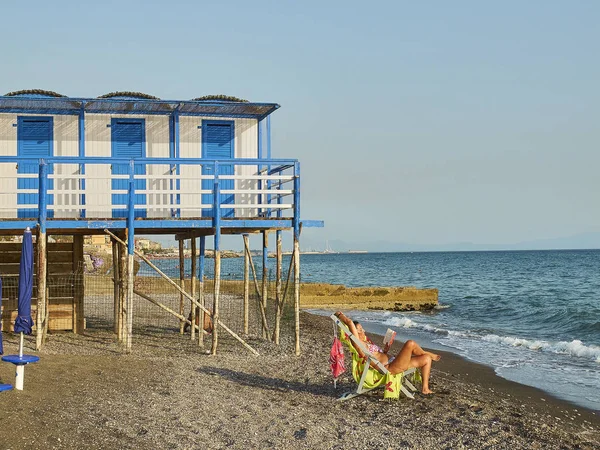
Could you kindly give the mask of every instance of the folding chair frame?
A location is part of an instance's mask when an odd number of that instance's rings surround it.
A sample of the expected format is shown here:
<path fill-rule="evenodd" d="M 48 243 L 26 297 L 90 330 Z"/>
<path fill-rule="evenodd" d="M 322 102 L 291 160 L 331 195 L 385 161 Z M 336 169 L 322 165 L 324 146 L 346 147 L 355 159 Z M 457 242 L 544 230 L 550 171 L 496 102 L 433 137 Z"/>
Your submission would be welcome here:
<path fill-rule="evenodd" d="M 369 364 L 365 363 L 363 371 L 359 382 L 356 391 L 345 392 L 338 400 L 343 401 L 353 398 L 377 388 L 366 388 L 364 385 L 369 370 L 375 366 L 378 371 L 385 375 L 390 371 L 365 347 L 364 343 L 360 341 L 338 317 L 333 314 L 330 317 L 334 322 L 356 345 L 360 349 L 363 354 L 367 356 Z M 409 398 L 414 399 L 413 393 L 417 390 L 413 384 L 408 379 L 408 375 L 414 375 L 417 369 L 415 368 L 410 368 L 402 373 L 402 381 L 400 386 L 401 392 Z"/>

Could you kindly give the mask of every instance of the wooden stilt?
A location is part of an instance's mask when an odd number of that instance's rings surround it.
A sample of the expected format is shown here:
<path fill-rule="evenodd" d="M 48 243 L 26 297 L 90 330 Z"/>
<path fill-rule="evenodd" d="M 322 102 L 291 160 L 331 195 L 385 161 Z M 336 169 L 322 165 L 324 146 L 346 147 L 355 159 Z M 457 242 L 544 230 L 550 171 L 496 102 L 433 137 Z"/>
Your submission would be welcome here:
<path fill-rule="evenodd" d="M 282 273 L 282 244 L 281 231 L 277 231 L 276 234 L 276 294 L 275 299 L 277 307 L 276 313 L 274 330 L 273 335 L 273 341 L 279 346 L 280 323 L 282 311 L 282 304 L 283 302 L 281 297 L 282 293 L 282 282 L 281 277 Z"/>
<path fill-rule="evenodd" d="M 262 232 L 262 273 L 262 293 L 261 297 L 263 308 L 266 315 L 267 308 L 268 286 L 268 233 L 265 229 Z M 262 333 L 263 338 L 268 338 L 268 332 L 267 328 L 263 324 Z"/>
<path fill-rule="evenodd" d="M 191 239 L 191 295 L 195 300 L 196 296 L 196 290 L 197 276 L 196 274 L 197 270 L 196 263 L 197 259 L 196 248 L 196 239 L 195 237 Z M 196 307 L 191 303 L 191 319 L 192 323 L 196 323 Z M 191 340 L 195 340 L 195 327 L 191 327 L 191 331 L 190 336 L 191 336 Z"/>
<path fill-rule="evenodd" d="M 184 241 L 179 239 L 179 262 L 180 282 L 179 284 L 182 289 L 185 289 L 184 282 L 185 275 L 185 271 L 184 262 L 185 264 L 184 255 Z M 180 292 L 180 314 L 184 317 L 184 296 Z M 185 322 L 180 321 L 180 334 L 184 333 Z"/>
<path fill-rule="evenodd" d="M 126 246 L 119 246 L 119 260 L 120 280 L 119 303 L 119 334 L 118 339 L 120 342 L 124 342 L 126 333 L 125 332 L 126 320 L 125 316 L 126 306 L 126 295 L 127 281 L 126 277 L 127 251 Z M 127 239 L 125 232 L 124 239 Z"/>
<path fill-rule="evenodd" d="M 216 323 L 219 318 L 219 299 L 220 293 L 221 271 L 221 253 L 219 248 L 215 248 L 214 253 L 214 288 L 213 311 L 213 323 Z M 216 355 L 218 340 L 218 328 L 215 326 L 213 326 L 213 335 L 211 351 L 211 355 Z M 217 245 L 214 247 L 218 247 Z"/>
<path fill-rule="evenodd" d="M 300 324 L 299 320 L 300 306 L 300 259 L 299 240 L 297 234 L 294 237 L 294 296 L 295 322 L 295 352 L 298 357 L 300 354 Z"/>
<path fill-rule="evenodd" d="M 249 319 L 249 255 L 245 250 L 244 255 L 244 281 L 243 314 L 243 325 L 244 333 L 248 335 Z M 248 238 L 248 234 L 243 234 L 244 249 L 249 247 Z"/>
<path fill-rule="evenodd" d="M 113 278 L 114 288 L 113 292 L 114 314 L 114 331 L 118 336 L 119 324 L 119 301 L 120 281 L 119 258 L 119 246 L 117 242 L 113 239 L 111 239 L 112 247 L 113 269 Z"/>
<path fill-rule="evenodd" d="M 127 304 L 126 315 L 126 352 L 130 354 L 132 347 L 132 336 L 133 314 L 133 300 L 134 278 L 134 254 L 128 254 L 127 277 L 127 299 L 126 306 Z"/>
<path fill-rule="evenodd" d="M 49 287 L 47 281 L 46 283 L 45 292 L 46 290 L 45 299 L 45 303 L 44 312 L 45 316 L 43 322 L 44 322 L 43 341 L 44 345 L 46 343 L 48 338 L 49 318 Z M 47 268 L 46 270 L 46 275 L 47 273 Z"/>
<path fill-rule="evenodd" d="M 199 262 L 199 297 L 198 301 L 203 307 L 205 306 L 204 293 L 204 280 L 205 258 L 205 236 L 200 236 Z M 198 337 L 198 344 L 200 347 L 204 347 L 204 334 L 203 330 L 204 326 L 204 313 L 201 311 L 202 317 L 201 325 L 199 329 L 200 330 Z"/>
<path fill-rule="evenodd" d="M 83 275 L 83 235 L 73 235 L 73 272 L 75 275 L 74 285 L 73 324 L 73 330 L 75 334 L 81 334 L 84 330 L 84 285 L 85 279 Z"/>
<path fill-rule="evenodd" d="M 37 306 L 36 350 L 41 350 L 44 340 L 44 333 L 45 325 L 44 320 L 46 316 L 45 308 L 46 306 L 46 291 L 47 269 L 47 258 L 46 237 L 46 233 L 41 231 L 38 227 L 37 240 L 37 278 L 38 291 Z"/>

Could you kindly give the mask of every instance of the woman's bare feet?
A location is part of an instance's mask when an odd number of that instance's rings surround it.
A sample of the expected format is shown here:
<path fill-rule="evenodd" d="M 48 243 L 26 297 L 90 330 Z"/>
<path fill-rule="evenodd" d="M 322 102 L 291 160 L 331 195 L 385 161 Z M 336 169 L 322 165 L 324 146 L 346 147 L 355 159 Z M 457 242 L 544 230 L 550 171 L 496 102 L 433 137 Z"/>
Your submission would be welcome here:
<path fill-rule="evenodd" d="M 431 352 L 424 352 L 431 357 L 432 361 L 439 361 L 441 359 L 441 355 L 436 354 Z"/>
<path fill-rule="evenodd" d="M 425 395 L 429 395 L 435 393 L 428 388 L 423 388 L 422 390 L 422 394 Z"/>

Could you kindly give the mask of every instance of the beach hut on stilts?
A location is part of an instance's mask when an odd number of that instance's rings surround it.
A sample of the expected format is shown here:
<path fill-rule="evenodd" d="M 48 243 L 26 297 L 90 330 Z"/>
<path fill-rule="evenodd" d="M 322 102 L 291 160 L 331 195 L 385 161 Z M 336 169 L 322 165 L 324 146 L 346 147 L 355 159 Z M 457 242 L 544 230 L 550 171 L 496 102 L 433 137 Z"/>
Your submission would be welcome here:
<path fill-rule="evenodd" d="M 271 137 L 271 118 L 280 106 L 274 103 L 257 103 L 227 96 L 209 96 L 185 100 L 165 100 L 134 92 L 115 92 L 95 98 L 74 98 L 47 91 L 31 90 L 8 93 L 0 98 L 0 240 L 21 235 L 28 226 L 34 233 L 35 279 L 32 302 L 36 350 L 43 347 L 49 330 L 68 330 L 81 334 L 86 326 L 84 302 L 83 274 L 79 270 L 84 263 L 83 237 L 102 234 L 111 238 L 114 334 L 128 353 L 134 344 L 134 298 L 145 300 L 173 318 L 182 334 L 186 324 L 191 326 L 191 337 L 204 347 L 207 336 L 205 321 L 210 324 L 210 353 L 217 353 L 220 333 L 227 333 L 254 354 L 258 352 L 242 338 L 249 332 L 247 298 L 254 289 L 259 299 L 261 337 L 278 344 L 282 308 L 286 295 L 293 299 L 295 339 L 294 353 L 300 354 L 299 302 L 300 298 L 300 232 L 303 227 L 323 227 L 323 221 L 300 218 L 301 179 L 299 160 L 273 157 Z M 222 238 L 225 234 L 239 237 L 244 249 L 244 291 L 243 332 L 235 332 L 220 315 Z M 173 236 L 179 243 L 181 273 L 178 281 L 136 247 L 136 238 L 151 235 Z M 136 259 L 146 264 L 177 293 L 179 306 L 168 305 L 136 284 Z M 0 242 L 0 274 L 7 295 L 7 278 L 15 274 L 19 255 L 18 242 Z M 275 236 L 276 292 L 269 300 L 267 261 L 270 236 Z M 74 274 L 70 295 L 53 295 L 52 277 L 62 270 Z M 290 233 L 294 247 L 286 276 L 283 280 L 282 234 Z M 262 235 L 262 274 L 257 272 L 254 262 L 258 252 L 250 250 L 249 236 Z M 16 311 L 6 294 L 2 319 L 5 331 L 14 325 Z M 208 243 L 212 243 L 214 263 L 212 279 L 207 279 L 205 258 Z M 184 280 L 184 252 L 191 254 L 191 280 Z M 49 236 L 70 237 L 62 242 Z"/>

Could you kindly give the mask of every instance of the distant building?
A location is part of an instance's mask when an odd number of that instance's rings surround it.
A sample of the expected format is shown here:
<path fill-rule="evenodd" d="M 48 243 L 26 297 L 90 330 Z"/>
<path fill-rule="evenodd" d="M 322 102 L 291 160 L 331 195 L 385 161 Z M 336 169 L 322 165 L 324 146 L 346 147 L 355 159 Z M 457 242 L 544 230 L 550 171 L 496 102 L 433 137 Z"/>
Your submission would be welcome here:
<path fill-rule="evenodd" d="M 145 238 L 136 238 L 135 241 L 135 245 L 136 249 L 141 250 L 160 250 L 161 248 L 161 244 L 150 240 Z"/>

